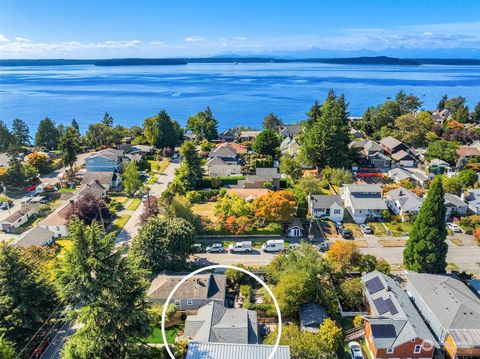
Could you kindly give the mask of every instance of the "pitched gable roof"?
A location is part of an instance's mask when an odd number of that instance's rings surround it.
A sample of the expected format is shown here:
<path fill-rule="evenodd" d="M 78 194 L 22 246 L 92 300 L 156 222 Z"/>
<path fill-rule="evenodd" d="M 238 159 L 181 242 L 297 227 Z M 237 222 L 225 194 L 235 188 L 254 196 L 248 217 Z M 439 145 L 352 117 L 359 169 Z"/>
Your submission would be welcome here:
<path fill-rule="evenodd" d="M 380 144 L 388 148 L 392 149 L 398 146 L 403 144 L 402 142 L 392 136 L 388 136 L 380 140 Z"/>
<path fill-rule="evenodd" d="M 53 238 L 54 233 L 40 226 L 37 226 L 22 234 L 19 239 L 14 245 L 19 247 L 40 246 L 44 246 L 47 242 Z"/>
<path fill-rule="evenodd" d="M 398 201 L 403 211 L 407 212 L 411 210 L 416 210 L 423 203 L 423 199 L 414 193 L 400 186 L 399 188 L 392 190 L 387 193 L 387 197 L 395 201 Z"/>
<path fill-rule="evenodd" d="M 338 195 L 310 195 L 310 200 L 314 209 L 329 208 L 334 204 L 336 204 L 341 207 L 342 205 L 342 201 L 340 196 Z"/>

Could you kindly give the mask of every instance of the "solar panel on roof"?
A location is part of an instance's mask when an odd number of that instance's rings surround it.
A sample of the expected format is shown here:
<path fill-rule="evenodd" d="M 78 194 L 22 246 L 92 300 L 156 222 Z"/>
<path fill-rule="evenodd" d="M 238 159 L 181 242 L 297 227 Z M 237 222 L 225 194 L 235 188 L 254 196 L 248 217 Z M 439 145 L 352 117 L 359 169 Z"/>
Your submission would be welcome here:
<path fill-rule="evenodd" d="M 375 277 L 371 279 L 367 281 L 366 280 L 365 286 L 366 286 L 369 293 L 372 294 L 373 294 L 381 290 L 385 289 L 380 279 L 381 278 Z"/>
<path fill-rule="evenodd" d="M 389 298 L 384 301 L 389 311 L 392 315 L 394 315 L 398 313 L 398 311 L 392 300 Z"/>
<path fill-rule="evenodd" d="M 373 301 L 375 306 L 377 310 L 380 315 L 385 313 L 389 311 L 389 310 L 383 298 L 378 298 Z"/>

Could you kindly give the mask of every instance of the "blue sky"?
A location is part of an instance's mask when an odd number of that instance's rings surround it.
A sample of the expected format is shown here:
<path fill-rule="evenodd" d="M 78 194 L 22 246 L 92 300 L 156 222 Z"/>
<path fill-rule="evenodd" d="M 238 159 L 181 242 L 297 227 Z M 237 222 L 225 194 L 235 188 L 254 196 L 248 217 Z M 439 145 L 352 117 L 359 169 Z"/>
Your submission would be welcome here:
<path fill-rule="evenodd" d="M 86 58 L 196 56 L 206 56 L 220 54 L 334 54 L 340 51 L 353 54 L 368 51 L 377 53 L 415 55 L 435 50 L 463 54 L 465 49 L 480 57 L 480 1 L 474 0 L 274 0 L 169 0 L 0 0 L 0 57 L 5 58 Z"/>

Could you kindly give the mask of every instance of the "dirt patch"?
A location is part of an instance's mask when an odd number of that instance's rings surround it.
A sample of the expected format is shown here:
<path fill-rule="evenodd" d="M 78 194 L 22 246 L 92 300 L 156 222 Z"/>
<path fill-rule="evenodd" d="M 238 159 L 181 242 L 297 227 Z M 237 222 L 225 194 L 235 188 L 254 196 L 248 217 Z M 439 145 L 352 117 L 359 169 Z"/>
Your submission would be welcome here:
<path fill-rule="evenodd" d="M 463 241 L 457 238 L 451 238 L 450 240 L 454 245 L 458 246 L 462 246 L 465 244 L 462 242 Z"/>
<path fill-rule="evenodd" d="M 380 240 L 378 241 L 382 246 L 387 247 L 403 247 L 405 246 L 407 241 L 402 239 L 392 239 L 390 240 Z"/>

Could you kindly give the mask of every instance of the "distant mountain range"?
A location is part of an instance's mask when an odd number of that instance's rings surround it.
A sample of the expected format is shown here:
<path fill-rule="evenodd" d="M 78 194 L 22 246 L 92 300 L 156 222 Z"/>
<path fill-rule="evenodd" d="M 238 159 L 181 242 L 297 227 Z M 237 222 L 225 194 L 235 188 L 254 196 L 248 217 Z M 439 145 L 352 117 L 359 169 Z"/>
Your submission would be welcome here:
<path fill-rule="evenodd" d="M 439 65 L 475 65 L 480 66 L 480 59 L 456 58 L 401 58 L 385 56 L 334 57 L 332 58 L 306 58 L 255 56 L 227 55 L 214 56 L 216 57 L 188 58 L 129 58 L 107 59 L 91 59 L 87 60 L 75 59 L 0 59 L 0 66 L 52 66 L 83 65 L 88 64 L 98 66 L 119 66 L 168 65 L 185 65 L 189 63 L 315 63 L 338 64 L 373 65 L 400 65 L 411 66 L 430 65 L 434 64 Z"/>

